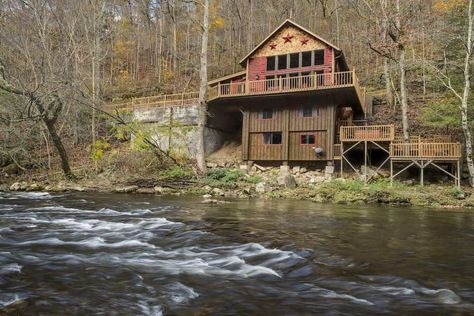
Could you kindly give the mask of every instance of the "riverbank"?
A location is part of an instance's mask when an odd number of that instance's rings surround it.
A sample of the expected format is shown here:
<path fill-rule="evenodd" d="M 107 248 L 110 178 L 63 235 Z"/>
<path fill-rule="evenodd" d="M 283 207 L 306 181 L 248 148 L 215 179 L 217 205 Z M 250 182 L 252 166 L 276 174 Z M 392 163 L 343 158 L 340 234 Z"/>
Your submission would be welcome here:
<path fill-rule="evenodd" d="M 198 176 L 189 167 L 174 167 L 152 174 L 147 177 L 143 175 L 137 176 L 112 173 L 87 174 L 74 181 L 66 181 L 59 176 L 46 179 L 31 177 L 14 177 L 7 179 L 0 186 L 0 190 L 5 191 L 89 192 L 110 192 L 136 194 L 179 195 L 202 195 L 204 203 L 225 203 L 225 199 L 272 198 L 307 200 L 320 203 L 355 204 L 381 204 L 415 206 L 435 208 L 474 208 L 474 196 L 470 188 L 456 188 L 449 184 L 430 184 L 422 187 L 411 182 L 394 182 L 392 187 L 386 178 L 380 177 L 366 184 L 359 179 L 350 178 L 346 179 L 328 177 L 319 171 L 308 171 L 303 168 L 282 178 L 277 168 L 269 168 L 262 170 L 252 170 L 247 173 L 239 169 L 218 167 L 210 170 L 206 176 Z"/>

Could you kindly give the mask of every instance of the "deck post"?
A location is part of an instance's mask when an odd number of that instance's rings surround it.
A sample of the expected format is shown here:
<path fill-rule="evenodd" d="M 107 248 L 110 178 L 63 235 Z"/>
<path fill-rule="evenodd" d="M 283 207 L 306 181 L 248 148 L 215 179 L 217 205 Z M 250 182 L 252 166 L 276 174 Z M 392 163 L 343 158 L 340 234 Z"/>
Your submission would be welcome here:
<path fill-rule="evenodd" d="M 217 88 L 218 88 L 217 91 L 218 89 L 217 94 L 218 98 L 221 94 L 221 85 L 219 81 Z"/>
<path fill-rule="evenodd" d="M 344 155 L 344 150 L 343 143 L 341 140 L 341 147 L 340 151 L 341 153 L 340 166 L 340 170 L 341 178 L 343 178 L 343 171 Z"/>
<path fill-rule="evenodd" d="M 424 166 L 423 160 L 421 160 L 420 169 L 420 182 L 421 186 L 424 186 L 424 170 L 425 164 Z"/>
<path fill-rule="evenodd" d="M 393 161 L 394 160 L 390 159 L 390 186 L 393 187 Z"/>
<path fill-rule="evenodd" d="M 367 173 L 367 163 L 368 147 L 367 140 L 365 140 L 364 143 L 364 181 L 367 185 L 368 180 Z"/>
<path fill-rule="evenodd" d="M 460 163 L 460 159 L 458 159 L 457 162 L 457 187 L 460 188 L 461 188 L 461 172 Z"/>

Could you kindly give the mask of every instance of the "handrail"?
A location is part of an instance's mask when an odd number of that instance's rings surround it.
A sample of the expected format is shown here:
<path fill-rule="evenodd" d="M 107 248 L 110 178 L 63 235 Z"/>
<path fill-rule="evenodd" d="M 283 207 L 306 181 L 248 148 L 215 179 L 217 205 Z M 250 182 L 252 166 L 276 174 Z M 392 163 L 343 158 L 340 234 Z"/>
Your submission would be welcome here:
<path fill-rule="evenodd" d="M 433 135 L 429 137 L 424 137 L 417 135 L 410 135 L 410 138 L 409 143 L 421 143 L 419 142 L 428 143 L 452 143 L 453 141 L 452 136 L 450 135 Z M 395 138 L 393 142 L 396 143 L 403 143 L 405 142 L 403 136 L 399 135 L 398 134 Z"/>
<path fill-rule="evenodd" d="M 395 132 L 394 125 L 370 125 L 366 126 L 340 126 L 340 140 L 343 141 L 392 141 L 395 137 Z"/>
<path fill-rule="evenodd" d="M 365 108 L 365 95 L 360 86 L 354 69 L 351 71 L 339 72 L 331 73 L 315 74 L 303 76 L 297 76 L 286 78 L 265 79 L 261 80 L 237 82 L 222 84 L 218 84 L 209 88 L 208 93 L 209 100 L 225 97 L 230 97 L 250 95 L 275 94 L 276 93 L 293 92 L 317 90 L 346 87 L 355 87 L 357 96 L 364 110 Z"/>
<path fill-rule="evenodd" d="M 394 143 L 390 144 L 390 156 L 395 159 L 438 159 L 442 158 L 447 159 L 459 159 L 461 156 L 461 143 L 424 143 L 420 142 L 418 143 Z"/>
<path fill-rule="evenodd" d="M 132 110 L 136 108 L 145 108 L 160 107 L 182 105 L 194 104 L 199 96 L 199 92 L 184 92 L 186 93 L 152 96 L 148 97 L 134 98 L 129 101 L 125 102 L 117 103 L 111 103 L 106 105 L 106 108 L 111 108 L 119 110 Z"/>

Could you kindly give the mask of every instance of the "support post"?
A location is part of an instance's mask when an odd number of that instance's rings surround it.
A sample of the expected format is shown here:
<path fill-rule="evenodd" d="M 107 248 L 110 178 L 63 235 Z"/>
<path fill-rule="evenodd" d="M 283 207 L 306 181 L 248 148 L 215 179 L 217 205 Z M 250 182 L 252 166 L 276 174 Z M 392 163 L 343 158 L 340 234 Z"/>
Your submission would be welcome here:
<path fill-rule="evenodd" d="M 367 140 L 365 140 L 364 143 L 364 180 L 367 185 L 368 180 L 367 173 L 367 163 L 368 149 Z"/>
<path fill-rule="evenodd" d="M 341 178 L 343 178 L 343 171 L 344 155 L 344 150 L 343 143 L 341 140 L 341 147 L 340 152 L 341 150 L 340 168 Z"/>
<path fill-rule="evenodd" d="M 461 188 L 461 174 L 460 161 L 458 158 L 457 163 L 457 187 L 460 188 Z"/>
<path fill-rule="evenodd" d="M 390 159 L 390 186 L 393 187 L 393 161 L 394 160 Z"/>
<path fill-rule="evenodd" d="M 423 186 L 424 186 L 424 170 L 425 164 L 424 166 L 423 160 L 421 160 L 420 169 L 420 185 Z"/>

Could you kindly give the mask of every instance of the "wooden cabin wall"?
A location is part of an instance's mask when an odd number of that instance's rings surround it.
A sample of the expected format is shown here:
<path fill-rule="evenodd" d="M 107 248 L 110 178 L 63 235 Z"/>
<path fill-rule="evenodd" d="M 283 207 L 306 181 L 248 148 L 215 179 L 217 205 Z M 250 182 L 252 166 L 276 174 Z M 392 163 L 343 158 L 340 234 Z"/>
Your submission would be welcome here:
<path fill-rule="evenodd" d="M 308 101 L 295 103 L 291 101 L 283 105 L 264 106 L 266 105 L 255 106 L 249 105 L 244 112 L 242 135 L 242 145 L 243 159 L 254 161 L 264 160 L 283 161 L 305 161 L 332 160 L 335 133 L 336 115 L 335 106 L 331 104 L 316 105 L 309 100 Z M 282 145 L 265 145 L 263 141 L 263 132 L 282 132 Z M 319 116 L 311 118 L 301 118 L 300 113 L 301 106 L 313 105 L 319 108 Z M 300 145 L 300 135 L 303 133 L 314 133 L 316 136 L 316 141 L 314 145 Z M 264 108 L 274 108 L 274 119 L 258 119 L 257 114 Z M 325 153 L 320 157 L 316 157 L 313 147 L 322 147 Z"/>

